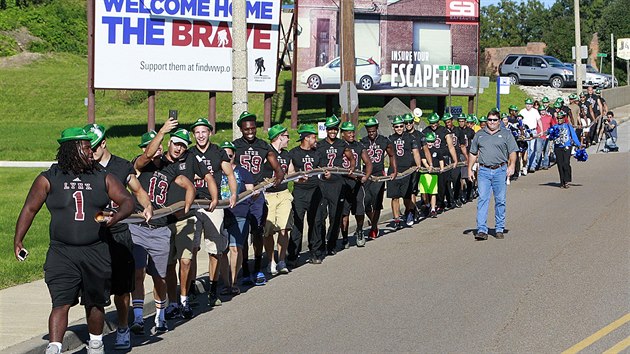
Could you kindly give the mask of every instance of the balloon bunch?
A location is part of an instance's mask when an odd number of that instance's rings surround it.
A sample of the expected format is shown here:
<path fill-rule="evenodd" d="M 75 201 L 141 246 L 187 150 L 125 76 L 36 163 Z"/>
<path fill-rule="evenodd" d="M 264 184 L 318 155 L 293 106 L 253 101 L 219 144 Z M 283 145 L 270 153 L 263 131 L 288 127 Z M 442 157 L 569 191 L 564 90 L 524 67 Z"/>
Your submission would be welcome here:
<path fill-rule="evenodd" d="M 577 160 L 583 162 L 587 161 L 588 157 L 588 153 L 587 153 L 586 149 L 582 148 L 583 149 L 578 149 L 575 151 L 575 155 L 574 155 Z"/>
<path fill-rule="evenodd" d="M 548 130 L 548 139 L 550 140 L 554 140 L 558 138 L 560 134 L 560 130 L 558 125 L 552 125 Z"/>

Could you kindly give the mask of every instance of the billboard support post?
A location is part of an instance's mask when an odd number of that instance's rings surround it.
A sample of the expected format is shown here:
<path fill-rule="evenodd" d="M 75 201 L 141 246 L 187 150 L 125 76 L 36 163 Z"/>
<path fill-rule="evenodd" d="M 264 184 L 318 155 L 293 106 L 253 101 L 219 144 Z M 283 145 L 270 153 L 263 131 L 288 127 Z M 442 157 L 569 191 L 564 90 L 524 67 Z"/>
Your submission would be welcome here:
<path fill-rule="evenodd" d="M 213 128 L 215 133 L 216 133 L 217 130 L 216 125 L 216 92 L 211 91 L 213 92 L 209 92 L 208 115 L 208 119 Z"/>
<path fill-rule="evenodd" d="M 94 77 L 94 38 L 95 16 L 95 0 L 87 0 L 87 14 L 88 36 L 88 43 L 87 47 L 88 51 L 88 89 L 88 102 L 87 107 L 88 123 L 91 124 L 95 123 L 95 100 Z"/>
<path fill-rule="evenodd" d="M 331 116 L 333 113 L 333 96 L 331 95 L 326 95 L 325 98 L 326 116 L 327 117 Z"/>
<path fill-rule="evenodd" d="M 147 101 L 148 105 L 147 104 L 148 112 L 147 131 L 154 130 L 156 125 L 155 122 L 155 91 L 148 91 Z"/>
<path fill-rule="evenodd" d="M 299 101 L 296 93 L 297 87 L 297 57 L 298 53 L 297 48 L 298 32 L 297 28 L 298 24 L 298 6 L 296 5 L 293 10 L 294 12 L 292 20 L 293 33 L 292 31 L 294 47 L 291 63 L 292 80 L 291 81 L 291 128 L 295 130 L 298 126 L 298 105 Z"/>
<path fill-rule="evenodd" d="M 272 101 L 273 95 L 274 94 L 265 93 L 264 98 L 264 113 L 263 128 L 266 132 L 271 126 Z"/>
<path fill-rule="evenodd" d="M 354 31 L 354 0 L 345 0 L 340 3 L 341 25 L 341 82 L 348 81 L 352 83 L 356 83 L 355 76 L 355 54 Z M 345 115 L 343 121 L 350 121 L 357 126 L 358 120 L 358 108 Z M 349 92 L 348 90 L 348 102 L 350 102 Z"/>
<path fill-rule="evenodd" d="M 409 106 L 411 111 L 413 111 L 417 106 L 417 101 L 415 97 L 411 97 L 410 100 Z"/>
<path fill-rule="evenodd" d="M 232 79 L 233 83 L 232 106 L 232 131 L 233 139 L 237 139 L 240 134 L 240 130 L 237 123 L 240 114 L 248 109 L 248 83 L 247 60 L 247 56 L 246 5 L 246 1 L 235 1 L 231 3 L 233 7 L 232 22 L 232 33 L 233 39 L 232 58 L 233 74 Z"/>

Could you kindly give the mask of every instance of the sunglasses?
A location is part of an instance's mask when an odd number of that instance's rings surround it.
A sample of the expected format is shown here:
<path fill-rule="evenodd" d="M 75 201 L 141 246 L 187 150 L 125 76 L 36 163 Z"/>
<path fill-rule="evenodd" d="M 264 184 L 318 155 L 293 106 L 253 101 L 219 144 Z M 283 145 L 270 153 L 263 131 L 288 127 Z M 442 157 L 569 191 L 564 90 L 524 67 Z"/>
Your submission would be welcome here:
<path fill-rule="evenodd" d="M 227 154 L 227 156 L 230 160 L 231 159 L 235 156 L 232 154 Z"/>
<path fill-rule="evenodd" d="M 396 129 L 400 128 L 404 128 L 404 125 L 396 125 L 392 128 Z"/>
<path fill-rule="evenodd" d="M 413 122 L 405 122 L 405 124 L 409 125 L 413 124 Z"/>
<path fill-rule="evenodd" d="M 488 122 L 497 122 L 500 120 L 498 119 L 487 119 Z"/>

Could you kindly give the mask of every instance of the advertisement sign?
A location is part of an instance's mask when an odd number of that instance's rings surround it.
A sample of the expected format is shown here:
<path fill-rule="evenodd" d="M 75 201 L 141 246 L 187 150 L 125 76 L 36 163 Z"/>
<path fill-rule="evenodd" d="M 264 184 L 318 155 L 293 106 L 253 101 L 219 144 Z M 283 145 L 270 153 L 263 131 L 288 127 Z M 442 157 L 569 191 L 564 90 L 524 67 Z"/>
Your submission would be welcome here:
<path fill-rule="evenodd" d="M 232 91 L 232 3 L 228 0 L 95 0 L 95 29 L 94 48 L 95 60 L 94 79 L 96 88 L 140 89 L 153 90 Z M 276 88 L 276 72 L 278 52 L 280 12 L 281 0 L 247 0 L 248 89 L 252 92 L 274 92 Z"/>
<path fill-rule="evenodd" d="M 477 75 L 478 17 L 479 11 L 477 2 L 472 1 L 472 8 L 468 1 L 442 0 L 442 6 L 427 6 L 425 1 L 419 0 L 398 1 L 386 0 L 354 0 L 355 18 L 354 26 L 356 83 L 360 94 L 426 95 L 437 96 L 450 94 L 470 96 L 476 94 L 470 82 L 470 76 Z M 340 58 L 339 9 L 335 0 L 298 0 L 297 5 L 298 37 L 296 47 L 297 83 L 295 92 L 306 94 L 337 93 L 340 86 L 341 62 Z M 445 64 L 449 70 L 441 70 Z M 469 24 L 464 26 L 455 23 Z"/>
<path fill-rule="evenodd" d="M 630 60 L 630 38 L 619 38 L 621 39 L 617 39 L 617 51 L 616 55 L 620 58 L 626 60 Z"/>

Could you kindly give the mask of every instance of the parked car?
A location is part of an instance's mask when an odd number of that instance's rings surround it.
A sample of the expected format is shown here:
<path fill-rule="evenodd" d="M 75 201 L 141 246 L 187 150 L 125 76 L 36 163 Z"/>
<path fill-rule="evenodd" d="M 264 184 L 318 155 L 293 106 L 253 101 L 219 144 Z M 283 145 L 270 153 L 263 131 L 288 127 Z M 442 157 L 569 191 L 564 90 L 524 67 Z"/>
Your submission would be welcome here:
<path fill-rule="evenodd" d="M 316 90 L 323 85 L 340 85 L 341 69 L 341 59 L 337 57 L 323 66 L 311 68 L 303 72 L 300 78 L 300 82 L 307 84 L 311 89 Z M 355 62 L 355 76 L 356 84 L 360 86 L 363 90 L 368 90 L 372 89 L 374 84 L 379 83 L 381 79 L 380 66 L 371 58 L 356 57 Z"/>
<path fill-rule="evenodd" d="M 529 83 L 548 84 L 555 88 L 561 88 L 569 85 L 574 84 L 574 78 L 573 71 L 567 68 L 561 61 L 554 57 L 543 55 L 511 54 L 506 56 L 499 66 L 499 72 L 501 76 L 509 76 L 511 84 L 514 85 L 521 83 Z"/>
<path fill-rule="evenodd" d="M 612 87 L 612 75 L 600 73 L 590 64 L 586 64 L 586 77 L 583 81 L 583 86 L 593 86 L 597 88 L 608 88 Z M 571 69 L 574 73 L 574 63 L 564 63 L 567 68 Z M 619 86 L 617 80 L 615 77 L 615 86 Z"/>

